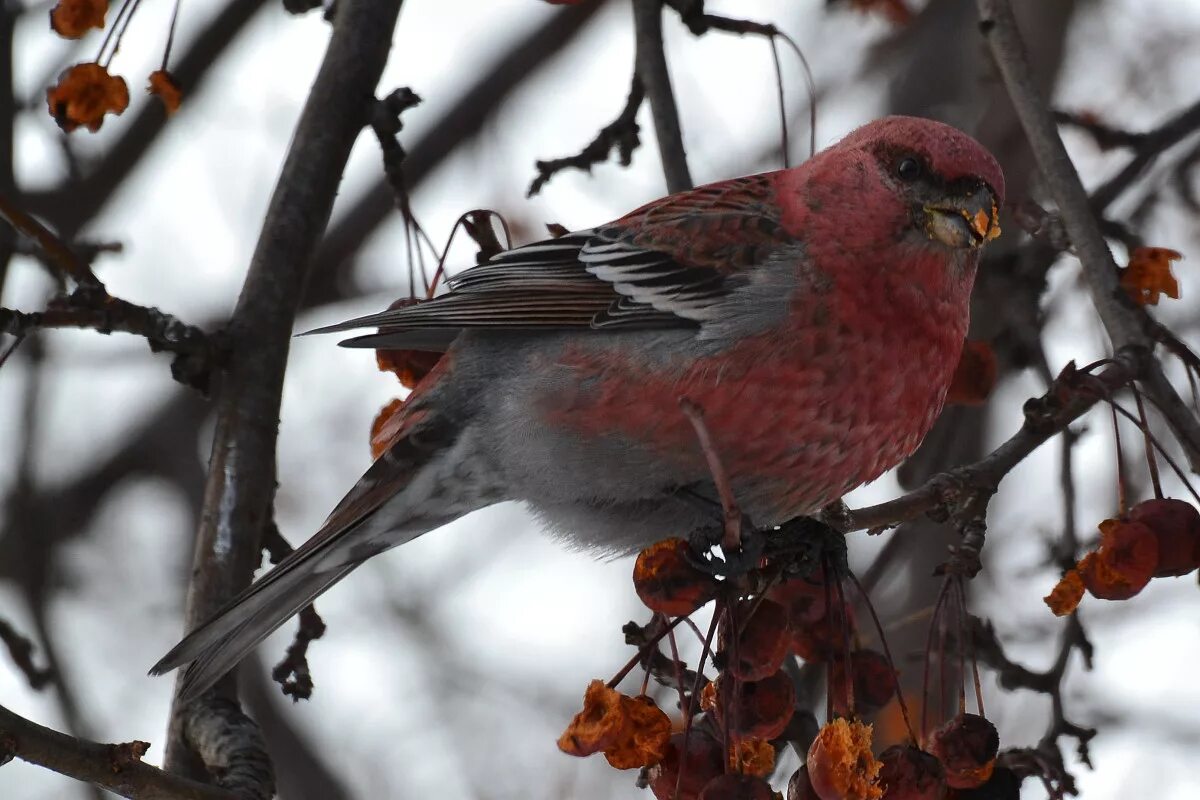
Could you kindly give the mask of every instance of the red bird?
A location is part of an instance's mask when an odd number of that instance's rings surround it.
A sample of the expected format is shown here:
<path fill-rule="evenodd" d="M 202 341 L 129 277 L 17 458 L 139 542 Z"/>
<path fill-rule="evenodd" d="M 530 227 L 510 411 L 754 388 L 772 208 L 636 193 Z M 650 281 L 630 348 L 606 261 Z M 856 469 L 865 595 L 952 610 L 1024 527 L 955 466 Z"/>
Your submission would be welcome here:
<path fill-rule="evenodd" d="M 897 464 L 914 451 L 938 415 L 967 331 L 969 297 L 983 244 L 996 236 L 1005 183 L 998 164 L 980 144 L 953 127 L 927 120 L 893 116 L 867 125 L 798 167 L 715 183 L 654 201 L 611 223 L 504 252 L 456 277 L 445 296 L 323 329 L 378 328 L 378 332 L 348 341 L 351 346 L 446 351 L 436 368 L 416 387 L 395 423 L 393 443 L 348 493 L 313 537 L 186 638 L 152 668 L 155 675 L 188 663 L 181 692 L 192 697 L 211 685 L 286 620 L 368 558 L 485 506 L 507 500 L 525 501 L 551 530 L 572 542 L 610 552 L 629 552 L 666 536 L 719 527 L 719 519 L 694 496 L 716 497 L 711 472 L 680 398 L 698 405 L 739 505 L 754 523 L 765 528 L 817 510 Z"/>

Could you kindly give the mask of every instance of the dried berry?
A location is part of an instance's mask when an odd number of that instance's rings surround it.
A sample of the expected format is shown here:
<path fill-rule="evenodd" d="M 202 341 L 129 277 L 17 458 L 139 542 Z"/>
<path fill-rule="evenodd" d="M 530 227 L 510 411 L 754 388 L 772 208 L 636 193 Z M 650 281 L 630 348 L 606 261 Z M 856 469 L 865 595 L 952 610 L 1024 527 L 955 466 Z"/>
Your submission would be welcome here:
<path fill-rule="evenodd" d="M 769 677 L 781 667 L 789 648 L 789 634 L 787 613 L 783 606 L 769 599 L 762 598 L 746 601 L 738 605 L 735 620 L 739 630 L 736 641 L 731 641 L 727 615 L 723 618 L 719 641 L 719 652 L 727 670 L 742 680 L 755 681 Z"/>
<path fill-rule="evenodd" d="M 879 776 L 879 782 L 883 789 L 883 800 L 940 800 L 945 788 L 944 770 L 937 758 L 912 744 L 891 746 L 879 756 L 882 766 Z"/>
<path fill-rule="evenodd" d="M 650 772 L 650 788 L 657 800 L 696 800 L 708 783 L 725 772 L 724 747 L 701 729 L 693 729 L 687 735 L 687 758 L 682 758 L 685 733 L 676 733 L 669 740 L 664 757 Z"/>
<path fill-rule="evenodd" d="M 790 677 L 784 671 L 780 670 L 760 681 L 744 682 L 735 680 L 730 674 L 723 674 L 717 683 L 713 705 L 718 723 L 724 727 L 727 715 L 729 729 L 739 735 L 767 740 L 773 739 L 782 734 L 793 716 L 796 696 L 795 687 Z"/>
<path fill-rule="evenodd" d="M 558 741 L 559 748 L 568 754 L 582 757 L 598 752 L 603 752 L 611 765 L 619 769 L 629 769 L 656 764 L 664 757 L 670 735 L 670 720 L 647 696 L 627 697 L 612 689 L 600 680 L 593 680 L 586 691 L 583 710 L 577 714 Z"/>
<path fill-rule="evenodd" d="M 1063 616 L 1071 613 L 1078 607 L 1085 590 L 1083 580 L 1077 568 L 1072 568 L 1067 571 L 1049 594 L 1042 599 L 1056 616 Z"/>
<path fill-rule="evenodd" d="M 691 613 L 711 600 L 715 594 L 719 584 L 714 578 L 694 566 L 688 558 L 690 547 L 685 540 L 674 538 L 655 543 L 641 552 L 636 561 L 633 574 L 634 587 L 640 599 L 651 610 L 671 616 L 683 616 Z"/>
<path fill-rule="evenodd" d="M 1120 270 L 1119 282 L 1121 286 L 1137 305 L 1157 305 L 1161 295 L 1165 294 L 1172 299 L 1178 299 L 1180 295 L 1179 285 L 1171 272 L 1171 262 L 1183 258 L 1180 253 L 1172 249 L 1156 247 L 1138 247 L 1131 252 L 1128 266 Z"/>
<path fill-rule="evenodd" d="M 773 800 L 776 796 L 768 783 L 760 777 L 735 774 L 726 774 L 713 779 L 704 788 L 699 796 L 700 800 Z"/>
<path fill-rule="evenodd" d="M 790 626 L 796 626 L 812 624 L 823 618 L 826 613 L 826 598 L 829 591 L 825 584 L 804 578 L 793 578 L 781 582 L 771 587 L 766 593 L 766 597 L 782 605 L 787 611 Z"/>
<path fill-rule="evenodd" d="M 1128 515 L 1128 521 L 1144 524 L 1152 530 L 1157 540 L 1158 557 L 1155 577 L 1177 576 L 1187 574 L 1198 568 L 1197 557 L 1200 546 L 1200 512 L 1189 503 L 1177 499 L 1165 498 L 1148 500 L 1133 506 Z"/>
<path fill-rule="evenodd" d="M 162 103 L 168 115 L 175 113 L 180 107 L 182 100 L 182 87 L 171 73 L 163 68 L 152 72 L 149 77 L 147 92 L 152 95 L 157 96 Z"/>
<path fill-rule="evenodd" d="M 992 776 L 999 745 L 998 733 L 991 722 L 978 715 L 961 713 L 934 732 L 930 740 L 929 751 L 940 760 L 943 766 L 947 785 L 956 789 L 966 789 L 982 786 Z"/>
<path fill-rule="evenodd" d="M 879 800 L 883 794 L 877 779 L 881 766 L 872 753 L 872 727 L 861 722 L 837 718 L 823 726 L 809 749 L 806 761 L 812 787 L 821 800 Z"/>
<path fill-rule="evenodd" d="M 855 709 L 846 708 L 847 692 L 845 686 L 844 658 L 834 658 L 831 663 L 832 667 L 830 693 L 836 712 L 843 716 L 851 716 L 852 711 L 862 714 L 868 714 L 883 707 L 895 696 L 897 684 L 897 674 L 883 654 L 875 650 L 859 649 L 852 652 L 850 662 L 854 693 Z"/>
<path fill-rule="evenodd" d="M 776 752 L 770 742 L 756 738 L 737 739 L 735 744 L 730 748 L 729 767 L 731 772 L 740 773 L 751 776 L 768 777 L 774 769 Z"/>
<path fill-rule="evenodd" d="M 82 125 L 92 132 L 99 130 L 107 113 L 120 115 L 128 106 L 129 98 L 127 85 L 123 78 L 110 75 L 104 67 L 93 61 L 74 65 L 62 73 L 57 84 L 47 90 L 47 102 L 50 113 L 60 127 L 68 133 Z"/>
<path fill-rule="evenodd" d="M 997 766 L 988 781 L 983 785 L 973 789 L 958 790 L 954 793 L 953 800 L 1020 800 L 1020 793 L 1021 779 L 1009 769 L 1001 766 Z"/>
<path fill-rule="evenodd" d="M 1082 559 L 1077 566 L 1087 590 L 1098 599 L 1123 600 L 1138 594 L 1147 584 L 1157 568 L 1158 560 L 1158 540 L 1148 526 L 1138 522 L 1109 519 L 1100 523 L 1101 545 L 1098 550 Z"/>
<path fill-rule="evenodd" d="M 786 800 L 820 800 L 809 778 L 807 765 L 804 765 L 789 778 Z"/>
<path fill-rule="evenodd" d="M 105 22 L 105 15 L 108 9 L 108 0 L 60 0 L 50 12 L 51 28 L 63 38 L 76 39 L 83 37 L 91 28 L 103 29 Z"/>

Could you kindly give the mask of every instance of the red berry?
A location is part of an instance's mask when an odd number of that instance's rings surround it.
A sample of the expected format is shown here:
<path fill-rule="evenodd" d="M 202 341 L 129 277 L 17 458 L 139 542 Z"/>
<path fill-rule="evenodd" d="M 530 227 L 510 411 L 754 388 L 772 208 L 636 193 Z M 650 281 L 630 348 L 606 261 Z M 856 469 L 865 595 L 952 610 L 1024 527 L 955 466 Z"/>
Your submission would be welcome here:
<path fill-rule="evenodd" d="M 883 800 L 940 800 L 945 788 L 944 770 L 937 758 L 913 745 L 893 745 L 879 756 L 882 765 L 879 781 L 883 789 Z"/>
<path fill-rule="evenodd" d="M 736 622 L 739 632 L 735 642 L 731 641 L 728 615 L 724 618 L 719 639 L 719 650 L 724 659 L 725 669 L 742 680 L 757 681 L 773 675 L 781 666 L 787 655 L 789 645 L 787 612 L 779 603 L 766 599 L 756 599 L 743 602 L 737 606 Z"/>
<path fill-rule="evenodd" d="M 860 714 L 867 714 L 884 707 L 896 694 L 897 674 L 883 654 L 868 648 L 852 652 L 850 661 L 854 692 L 855 709 L 846 708 L 847 693 L 845 687 L 844 658 L 833 658 L 831 684 L 829 688 L 835 710 L 841 716 L 851 716 L 851 710 Z"/>
<path fill-rule="evenodd" d="M 689 546 L 685 540 L 676 538 L 665 540 L 652 545 L 641 552 L 636 560 L 633 576 L 634 587 L 640 599 L 651 610 L 671 616 L 683 616 L 691 613 L 712 599 L 718 587 L 716 579 L 700 570 L 688 560 Z"/>
<path fill-rule="evenodd" d="M 787 800 L 821 800 L 813 787 L 808 774 L 808 767 L 804 765 L 792 775 L 789 781 L 786 796 Z"/>
<path fill-rule="evenodd" d="M 682 732 L 674 734 L 669 741 L 665 755 L 661 762 L 650 770 L 650 788 L 657 800 L 697 800 L 708 782 L 725 773 L 725 754 L 722 745 L 702 730 L 694 729 L 687 734 L 687 758 L 681 758 L 685 736 Z M 680 792 L 676 796 L 677 784 Z M 683 767 L 680 780 L 681 762 Z"/>
<path fill-rule="evenodd" d="M 767 740 L 773 739 L 782 734 L 793 716 L 796 696 L 795 687 L 790 677 L 784 671 L 780 670 L 763 680 L 747 682 L 735 681 L 730 674 L 723 674 L 718 681 L 715 705 L 716 719 L 723 726 L 728 715 L 731 731 L 746 737 Z"/>
<path fill-rule="evenodd" d="M 999 745 L 998 734 L 993 724 L 983 717 L 972 714 L 959 714 L 934 732 L 930 741 L 929 751 L 940 760 L 944 768 L 947 786 L 957 789 L 968 789 L 980 786 L 987 782 L 992 774 Z"/>
<path fill-rule="evenodd" d="M 1186 574 L 1200 566 L 1200 514 L 1190 503 L 1176 499 L 1167 498 L 1149 500 L 1138 504 L 1131 509 L 1128 515 L 1130 521 L 1144 524 L 1153 531 L 1158 543 L 1158 561 L 1154 577 L 1177 576 Z"/>
<path fill-rule="evenodd" d="M 727 774 L 715 778 L 707 784 L 701 793 L 699 800 L 774 800 L 775 795 L 769 784 L 761 778 L 746 775 L 732 774 Z"/>

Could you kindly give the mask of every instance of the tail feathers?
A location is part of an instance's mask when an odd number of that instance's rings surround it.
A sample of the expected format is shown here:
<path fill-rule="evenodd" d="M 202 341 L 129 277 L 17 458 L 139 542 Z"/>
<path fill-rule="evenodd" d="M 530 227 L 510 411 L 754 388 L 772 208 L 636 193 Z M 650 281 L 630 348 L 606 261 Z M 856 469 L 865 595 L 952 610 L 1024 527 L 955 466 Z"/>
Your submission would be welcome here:
<path fill-rule="evenodd" d="M 303 563 L 291 565 L 291 570 L 284 564 L 265 578 L 249 587 L 229 603 L 214 617 L 188 635 L 149 671 L 154 675 L 159 675 L 190 662 L 182 678 L 179 693 L 182 699 L 189 700 L 201 694 L 241 661 L 250 651 L 291 617 L 355 568 L 359 561 L 324 572 L 307 572 Z"/>

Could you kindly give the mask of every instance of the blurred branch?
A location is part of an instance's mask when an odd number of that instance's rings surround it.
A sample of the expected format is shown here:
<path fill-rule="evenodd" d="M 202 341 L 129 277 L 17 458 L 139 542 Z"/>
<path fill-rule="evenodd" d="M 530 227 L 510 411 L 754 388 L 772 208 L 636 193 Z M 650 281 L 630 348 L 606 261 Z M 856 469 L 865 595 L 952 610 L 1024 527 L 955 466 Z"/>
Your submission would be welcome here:
<path fill-rule="evenodd" d="M 674 193 L 690 189 L 693 185 L 686 159 L 675 98 L 673 92 L 663 46 L 662 18 L 664 5 L 663 0 L 633 0 L 633 9 L 636 44 L 636 70 L 650 103 L 668 191 Z"/>
<path fill-rule="evenodd" d="M 292 328 L 316 245 L 325 228 L 351 148 L 369 119 L 375 89 L 386 61 L 402 0 L 358 0 L 338 4 L 328 48 L 299 120 L 263 224 L 262 231 L 229 326 L 230 363 L 218 397 L 217 420 L 185 614 L 185 630 L 193 630 L 247 584 L 259 557 L 261 538 L 274 496 L 277 423 Z M 236 685 L 232 673 L 194 703 L 174 699 L 166 762 L 169 769 L 200 772 L 191 753 L 214 755 L 224 734 L 242 728 L 227 726 L 221 703 L 236 709 Z M 240 745 L 256 748 L 262 743 L 241 736 Z"/>
<path fill-rule="evenodd" d="M 8 650 L 13 662 L 25 676 L 31 688 L 35 690 L 40 690 L 54 679 L 54 671 L 48 668 L 40 668 L 35 665 L 33 659 L 33 645 L 31 641 L 17 632 L 6 620 L 0 618 L 0 639 Z"/>
<path fill-rule="evenodd" d="M 626 167 L 630 165 L 633 151 L 640 146 L 639 127 L 635 119 L 646 95 L 641 78 L 635 73 L 632 79 L 628 96 L 624 107 L 616 119 L 604 127 L 588 145 L 575 155 L 548 160 L 539 160 L 534 163 L 538 173 L 528 188 L 526 196 L 531 197 L 537 194 L 554 175 L 566 168 L 574 168 L 590 173 L 593 166 L 607 160 L 612 150 L 616 148 L 620 165 Z"/>
<path fill-rule="evenodd" d="M 1057 132 L 1051 112 L 1039 92 L 1027 60 L 1011 6 L 1007 0 L 977 0 L 982 30 L 1010 95 L 1039 167 L 1060 210 L 1064 226 L 1080 260 L 1091 292 L 1093 303 L 1116 350 L 1139 349 L 1149 357 L 1155 342 L 1148 332 L 1147 315 L 1134 307 L 1120 287 L 1118 269 L 1106 244 L 1090 200 Z M 1142 379 L 1147 393 L 1164 417 L 1187 455 L 1193 471 L 1200 472 L 1200 423 L 1167 380 L 1157 360 L 1138 357 L 1142 370 L 1135 376 Z"/>
<path fill-rule="evenodd" d="M 405 175 L 410 193 L 466 141 L 477 135 L 509 95 L 555 55 L 563 50 L 606 3 L 597 0 L 556 10 L 545 23 L 518 41 L 500 58 L 478 70 L 478 78 L 458 99 L 439 121 L 432 125 L 428 133 L 411 147 L 405 161 Z M 321 241 L 316 257 L 309 293 L 334 294 L 327 286 L 339 270 L 395 210 L 393 193 L 386 179 L 381 178 L 346 207 Z"/>
<path fill-rule="evenodd" d="M 145 338 L 152 352 L 166 351 L 176 354 L 170 368 L 174 379 L 207 394 L 214 369 L 222 362 L 223 354 L 218 342 L 196 327 L 184 323 L 172 315 L 156 308 L 137 305 L 111 296 L 104 292 L 80 288 L 68 295 L 53 300 L 45 311 L 27 313 L 0 307 L 0 332 L 22 337 L 36 329 L 77 328 L 91 329 L 107 335 L 117 330 Z"/>
<path fill-rule="evenodd" d="M 14 230 L 28 237 L 35 242 L 45 254 L 47 264 L 72 280 L 82 289 L 103 293 L 104 286 L 91 270 L 87 262 L 74 253 L 62 240 L 34 218 L 18 207 L 4 195 L 0 194 L 0 214 Z"/>
<path fill-rule="evenodd" d="M 1155 130 L 1139 134 L 1131 134 L 1137 140 L 1132 146 L 1135 152 L 1134 156 L 1122 170 L 1095 190 L 1091 196 L 1091 205 L 1096 214 L 1100 214 L 1144 172 L 1160 154 L 1200 130 L 1200 100 L 1168 119 Z"/>
<path fill-rule="evenodd" d="M 240 800 L 235 794 L 167 773 L 139 760 L 150 745 L 136 741 L 120 744 L 104 744 L 72 737 L 34 723 L 0 705 L 0 765 L 14 756 L 28 762 L 106 789 L 123 797 L 141 800 Z"/>

